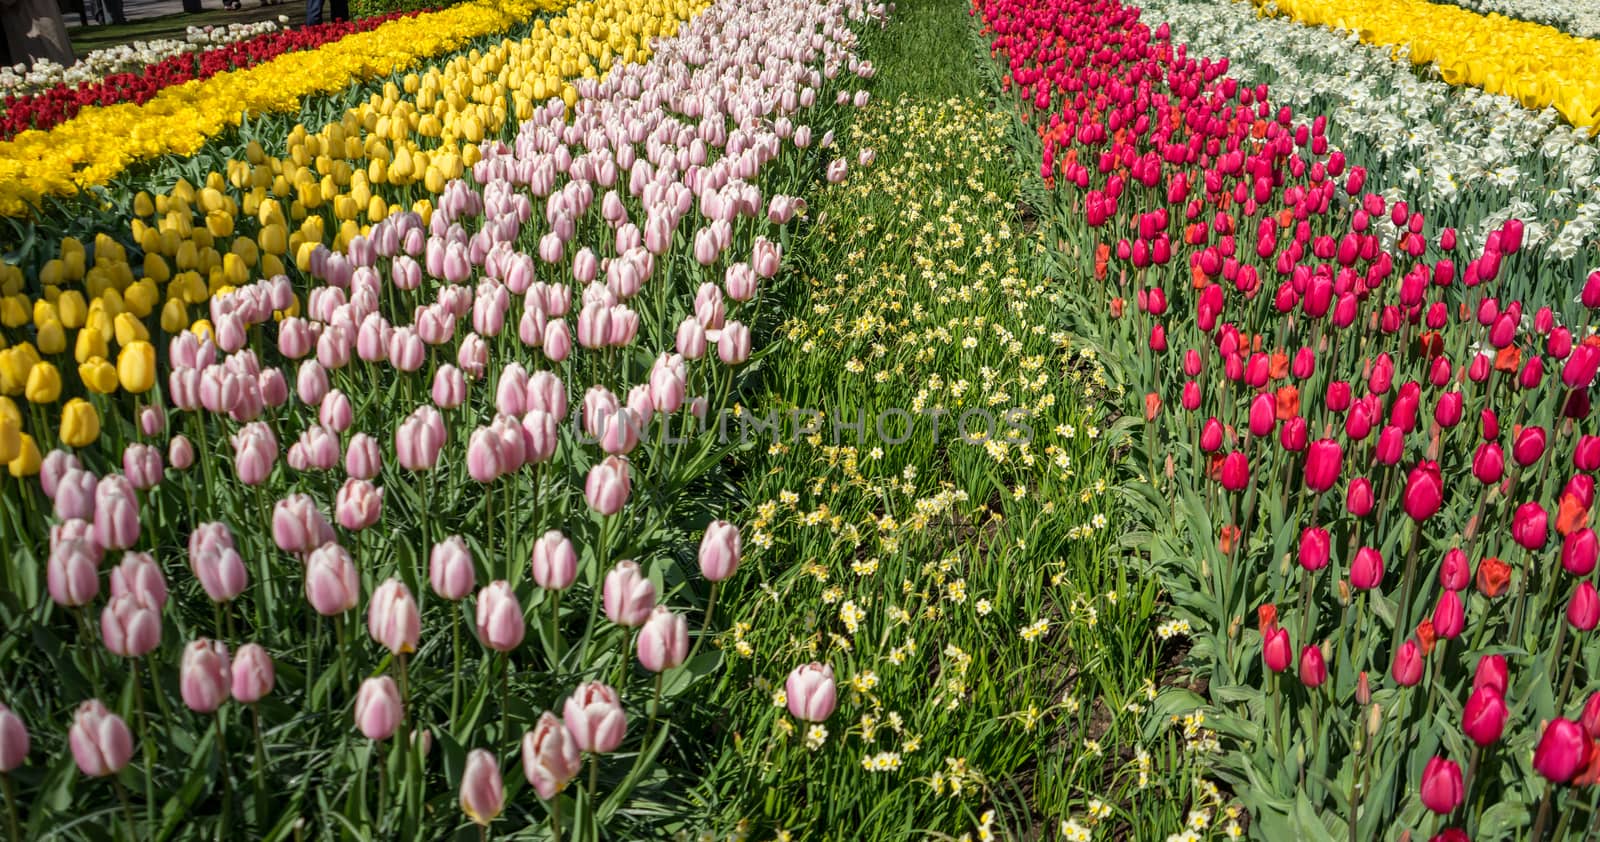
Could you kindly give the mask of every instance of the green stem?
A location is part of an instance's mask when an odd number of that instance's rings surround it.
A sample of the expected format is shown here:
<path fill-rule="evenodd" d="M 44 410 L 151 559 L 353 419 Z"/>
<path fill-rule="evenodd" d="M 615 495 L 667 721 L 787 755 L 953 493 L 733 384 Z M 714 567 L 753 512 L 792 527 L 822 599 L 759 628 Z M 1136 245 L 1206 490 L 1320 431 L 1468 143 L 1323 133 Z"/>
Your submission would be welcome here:
<path fill-rule="evenodd" d="M 146 834 L 149 839 L 155 839 L 155 826 L 154 807 L 155 803 L 153 778 L 154 772 L 154 744 L 149 737 L 149 720 L 144 703 L 142 687 L 138 667 L 138 660 L 133 660 L 132 665 L 132 680 L 134 687 L 134 699 L 139 722 L 140 738 L 145 761 Z"/>
<path fill-rule="evenodd" d="M 550 801 L 550 807 L 549 818 L 551 829 L 553 842 L 561 842 L 562 835 L 561 824 L 560 795 L 558 792 Z"/>
<path fill-rule="evenodd" d="M 452 689 L 450 715 L 450 722 L 453 730 L 459 714 L 461 691 L 462 638 L 461 629 L 463 621 L 462 616 L 465 610 L 464 603 L 456 609 L 452 609 L 453 614 L 452 623 L 452 642 L 454 666 L 452 672 Z"/>
<path fill-rule="evenodd" d="M 694 644 L 689 654 L 690 659 L 694 656 L 710 633 L 712 623 L 718 595 L 718 582 L 712 581 L 710 589 L 706 612 L 701 631 Z"/>
<path fill-rule="evenodd" d="M 252 703 L 250 707 L 252 715 L 252 724 L 255 747 L 255 764 L 254 775 L 256 810 L 256 820 L 259 826 L 264 826 L 268 812 L 268 807 L 265 784 L 266 757 L 261 722 L 261 715 L 258 704 Z"/>
<path fill-rule="evenodd" d="M 222 811 L 222 820 L 218 826 L 218 836 L 219 842 L 226 839 L 230 823 L 229 819 L 233 799 L 228 754 L 226 746 L 222 711 L 219 707 L 215 717 L 217 740 L 217 745 L 224 796 Z"/>
<path fill-rule="evenodd" d="M 13 784 L 9 774 L 0 774 L 0 787 L 3 787 L 7 808 L 7 822 L 10 842 L 20 842 L 16 799 Z"/>
<path fill-rule="evenodd" d="M 112 781 L 114 789 L 121 804 L 128 830 L 128 837 L 131 842 L 136 842 L 136 823 L 128 794 L 119 779 L 113 776 Z M 10 794 L 10 785 L 9 776 L 5 776 L 8 798 Z"/>

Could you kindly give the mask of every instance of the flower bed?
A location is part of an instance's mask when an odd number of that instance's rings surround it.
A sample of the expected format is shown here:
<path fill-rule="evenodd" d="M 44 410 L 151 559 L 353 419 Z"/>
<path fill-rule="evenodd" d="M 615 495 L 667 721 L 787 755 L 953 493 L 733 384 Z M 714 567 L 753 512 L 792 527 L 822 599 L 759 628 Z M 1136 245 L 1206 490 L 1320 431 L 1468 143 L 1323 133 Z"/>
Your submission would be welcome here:
<path fill-rule="evenodd" d="M 7 94 L 0 117 L 0 140 L 9 140 L 25 129 L 46 130 L 73 117 L 86 106 L 106 106 L 126 102 L 143 104 L 168 87 L 209 78 L 219 73 L 251 67 L 285 53 L 316 48 L 354 33 L 369 31 L 404 14 L 398 14 L 282 31 L 268 30 L 264 34 L 203 51 L 179 51 L 169 57 L 139 65 L 130 70 L 116 70 L 72 81 L 65 81 L 26 94 Z"/>
<path fill-rule="evenodd" d="M 521 39 L 458 57 L 402 83 L 417 100 L 379 97 L 317 132 L 293 131 L 279 167 L 333 171 L 336 133 L 393 173 L 369 188 L 395 211 L 356 228 L 345 191 L 324 198 L 280 185 L 259 149 L 198 188 L 183 182 L 150 202 L 148 233 L 179 242 L 165 281 L 160 249 L 146 250 L 138 282 L 123 248 L 105 236 L 86 249 L 72 240 L 38 278 L 14 270 L 1 281 L 51 318 L 6 324 L 0 387 L 27 400 L 0 399 L 0 454 L 11 470 L 2 504 L 5 593 L 25 602 L 25 632 L 52 654 L 7 662 L 14 690 L 0 714 L 0 760 L 35 837 L 93 811 L 114 831 L 199 837 L 225 833 L 448 837 L 475 824 L 518 831 L 541 824 L 592 839 L 661 812 L 684 786 L 675 746 L 696 741 L 692 686 L 717 670 L 715 584 L 735 576 L 742 554 L 738 527 L 716 520 L 724 450 L 714 423 L 737 402 L 801 190 L 813 179 L 813 143 L 851 109 L 833 95 L 858 70 L 856 30 L 883 19 L 883 8 L 854 2 L 719 2 L 708 8 L 671 3 L 582 3 Z M 162 328 L 149 289 L 196 289 L 210 318 Z M 509 100 L 501 73 L 531 80 L 530 114 L 481 122 L 476 108 Z M 388 122 L 416 100 L 458 107 L 438 127 Z M 261 241 L 285 254 L 290 220 L 296 245 L 288 262 L 266 263 Z M 564 84 L 598 53 L 610 72 Z M 543 71 L 552 60 L 562 84 L 545 86 Z M 437 160 L 404 173 L 412 153 Z M 90 361 L 64 380 L 80 348 Z"/>
<path fill-rule="evenodd" d="M 134 73 L 145 67 L 179 55 L 232 44 L 279 32 L 278 23 L 267 21 L 255 23 L 235 23 L 222 27 L 188 27 L 184 39 L 162 39 L 135 42 L 94 51 L 69 66 L 63 66 L 43 57 L 31 65 L 19 64 L 0 68 L 0 95 L 8 98 L 25 96 L 60 86 L 74 87 L 97 81 L 113 74 Z"/>
<path fill-rule="evenodd" d="M 1150 530 L 1131 540 L 1170 589 L 1178 614 L 1196 629 L 1195 663 L 1209 681 L 1206 722 L 1224 737 L 1223 767 L 1265 838 L 1563 838 L 1585 814 L 1600 761 L 1600 698 L 1591 642 L 1600 614 L 1593 573 L 1600 548 L 1588 524 L 1600 439 L 1587 434 L 1600 347 L 1587 327 L 1600 300 L 1600 272 L 1573 286 L 1506 294 L 1529 268 L 1521 220 L 1503 222 L 1470 254 L 1457 234 L 1374 192 L 1364 169 L 1329 147 L 1320 116 L 1301 124 L 1261 86 L 1239 84 L 1225 59 L 1198 58 L 1111 0 L 981 0 L 977 5 L 1040 144 L 1041 172 L 1058 190 L 1057 233 L 1086 303 L 1071 309 L 1072 322 L 1116 359 L 1142 431 L 1131 495 Z M 1549 305 L 1578 296 L 1577 317 L 1563 320 Z M 1203 703 L 1189 691 L 1169 690 L 1166 701 Z"/>

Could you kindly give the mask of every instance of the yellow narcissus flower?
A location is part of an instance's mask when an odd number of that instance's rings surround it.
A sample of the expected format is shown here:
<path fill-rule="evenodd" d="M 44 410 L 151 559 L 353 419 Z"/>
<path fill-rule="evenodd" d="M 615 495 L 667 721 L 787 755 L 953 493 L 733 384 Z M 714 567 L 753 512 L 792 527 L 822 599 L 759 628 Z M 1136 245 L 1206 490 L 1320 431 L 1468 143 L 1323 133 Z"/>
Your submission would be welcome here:
<path fill-rule="evenodd" d="M 74 398 L 63 405 L 59 432 L 62 442 L 73 447 L 84 447 L 95 441 L 100 435 L 100 418 L 94 406 L 80 398 Z"/>
<path fill-rule="evenodd" d="M 123 346 L 118 356 L 117 370 L 119 382 L 124 390 L 136 394 L 145 392 L 153 387 L 156 377 L 156 355 L 154 346 L 148 341 L 138 340 Z"/>
<path fill-rule="evenodd" d="M 18 453 L 8 464 L 8 472 L 15 478 L 32 477 L 40 472 L 42 464 L 42 455 L 33 437 L 26 433 L 21 433 L 19 442 Z"/>
<path fill-rule="evenodd" d="M 103 357 L 94 357 L 79 365 L 78 369 L 79 377 L 87 389 L 98 394 L 112 394 L 119 386 L 117 369 Z"/>
<path fill-rule="evenodd" d="M 53 403 L 59 398 L 62 386 L 60 373 L 56 366 L 47 361 L 41 361 L 34 364 L 29 373 L 25 387 L 24 396 L 30 403 L 38 405 Z"/>

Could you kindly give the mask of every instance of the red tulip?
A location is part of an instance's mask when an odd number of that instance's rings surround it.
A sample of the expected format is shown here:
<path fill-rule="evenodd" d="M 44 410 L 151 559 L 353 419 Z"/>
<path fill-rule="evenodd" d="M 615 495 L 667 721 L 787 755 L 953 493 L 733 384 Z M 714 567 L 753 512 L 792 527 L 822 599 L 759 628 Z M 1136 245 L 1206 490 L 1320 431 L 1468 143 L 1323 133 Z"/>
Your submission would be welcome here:
<path fill-rule="evenodd" d="M 1340 474 L 1342 462 L 1342 449 L 1336 440 L 1325 438 L 1312 442 L 1307 449 L 1306 464 L 1304 474 L 1307 487 L 1319 493 L 1329 490 L 1336 482 Z"/>
<path fill-rule="evenodd" d="M 1542 548 L 1548 540 L 1548 517 L 1542 506 L 1535 502 L 1521 504 L 1514 512 L 1512 526 L 1512 536 L 1518 544 L 1529 550 L 1537 550 Z"/>
<path fill-rule="evenodd" d="M 1308 571 L 1320 570 L 1328 564 L 1330 556 L 1331 539 L 1327 530 L 1316 527 L 1307 527 L 1302 532 L 1299 544 L 1299 564 Z"/>
<path fill-rule="evenodd" d="M 1447 639 L 1453 639 L 1459 636 L 1465 625 L 1464 607 L 1456 591 L 1446 589 L 1442 594 L 1432 616 L 1433 626 L 1438 636 Z"/>
<path fill-rule="evenodd" d="M 1438 463 L 1431 461 L 1424 461 L 1412 470 L 1408 476 L 1403 501 L 1405 511 L 1411 518 L 1419 523 L 1429 518 L 1438 511 L 1442 503 L 1443 486 Z"/>
<path fill-rule="evenodd" d="M 1577 576 L 1586 576 L 1595 569 L 1597 559 L 1600 555 L 1600 542 L 1592 529 L 1586 527 L 1569 533 L 1563 541 L 1561 557 L 1563 568 L 1568 572 Z"/>
<path fill-rule="evenodd" d="M 1250 475 L 1248 460 L 1244 453 L 1237 451 L 1231 451 L 1223 459 L 1220 478 L 1221 483 L 1226 490 L 1237 492 L 1243 490 L 1249 485 Z"/>
<path fill-rule="evenodd" d="M 1509 712 L 1500 692 L 1491 687 L 1484 686 L 1475 689 L 1464 707 L 1462 718 L 1462 729 L 1467 736 L 1480 746 L 1488 746 L 1498 741 L 1502 736 Z"/>
<path fill-rule="evenodd" d="M 1392 675 L 1396 682 L 1403 686 L 1414 686 L 1420 681 L 1423 670 L 1422 654 L 1417 644 L 1410 639 L 1401 644 L 1395 655 L 1392 670 Z"/>
<path fill-rule="evenodd" d="M 1292 649 L 1287 629 L 1276 627 L 1263 633 L 1263 660 L 1267 667 L 1274 672 L 1283 672 L 1289 668 L 1292 657 Z"/>
<path fill-rule="evenodd" d="M 1583 766 L 1589 749 L 1589 740 L 1579 724 L 1564 718 L 1557 718 L 1547 724 L 1534 753 L 1533 766 L 1537 772 L 1554 783 L 1566 783 Z"/>
<path fill-rule="evenodd" d="M 1543 427 L 1529 426 L 1523 428 L 1516 438 L 1512 450 L 1513 457 L 1521 466 L 1527 466 L 1536 462 L 1543 454 L 1546 444 L 1546 433 Z"/>
<path fill-rule="evenodd" d="M 1575 628 L 1582 631 L 1592 631 L 1600 621 L 1600 597 L 1593 584 L 1585 580 L 1578 584 L 1569 600 L 1566 612 L 1567 621 Z"/>
<path fill-rule="evenodd" d="M 1475 668 L 1473 683 L 1473 689 L 1490 688 L 1503 697 L 1507 690 L 1508 684 L 1507 662 L 1504 656 L 1496 654 L 1483 656 L 1479 660 Z"/>
<path fill-rule="evenodd" d="M 1384 575 L 1384 562 L 1381 554 L 1377 549 L 1363 546 L 1358 550 L 1351 564 L 1349 574 L 1351 586 L 1364 590 L 1375 588 L 1380 585 Z"/>
<path fill-rule="evenodd" d="M 1305 686 L 1313 688 L 1320 686 L 1327 680 L 1327 668 L 1325 660 L 1319 647 L 1309 645 L 1302 648 L 1298 667 L 1300 678 Z"/>
<path fill-rule="evenodd" d="M 1436 756 L 1427 761 L 1420 787 L 1421 799 L 1426 807 L 1436 813 L 1443 815 L 1449 813 L 1462 803 L 1464 794 L 1460 766 L 1452 761 Z"/>
<path fill-rule="evenodd" d="M 1498 482 L 1504 474 L 1504 458 L 1503 453 L 1499 445 L 1493 442 L 1488 442 L 1479 446 L 1473 457 L 1472 468 L 1474 476 L 1485 485 L 1490 485 Z"/>
<path fill-rule="evenodd" d="M 1463 590 L 1471 583 L 1471 568 L 1464 552 L 1459 548 L 1451 548 L 1445 555 L 1441 564 L 1440 575 L 1440 583 L 1443 588 L 1456 591 Z"/>
<path fill-rule="evenodd" d="M 1371 513 L 1375 504 L 1371 481 L 1364 477 L 1356 477 L 1350 481 L 1347 491 L 1346 509 L 1357 517 L 1363 517 Z"/>

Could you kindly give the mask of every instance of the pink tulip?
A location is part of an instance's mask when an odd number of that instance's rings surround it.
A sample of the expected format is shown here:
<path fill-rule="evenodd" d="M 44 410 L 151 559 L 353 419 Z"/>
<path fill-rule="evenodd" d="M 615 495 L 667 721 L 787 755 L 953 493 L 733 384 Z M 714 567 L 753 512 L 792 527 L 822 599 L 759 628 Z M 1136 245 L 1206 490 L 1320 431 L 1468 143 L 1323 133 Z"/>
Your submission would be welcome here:
<path fill-rule="evenodd" d="M 373 740 L 385 740 L 394 735 L 404 715 L 404 706 L 394 680 L 388 675 L 365 679 L 359 689 L 354 708 L 355 723 L 364 736 Z"/>
<path fill-rule="evenodd" d="M 521 424 L 525 463 L 537 465 L 545 462 L 552 458 L 559 443 L 559 423 L 554 415 L 538 409 L 531 409 L 523 416 Z"/>
<path fill-rule="evenodd" d="M 451 410 L 460 406 L 466 401 L 467 385 L 462 372 L 452 365 L 447 363 L 441 366 L 436 372 L 430 391 L 430 396 L 437 407 L 443 410 Z"/>
<path fill-rule="evenodd" d="M 231 666 L 231 691 L 233 698 L 244 704 L 254 704 L 271 692 L 275 685 L 275 670 L 274 663 L 264 647 L 256 643 L 247 643 L 238 648 Z"/>
<path fill-rule="evenodd" d="M 319 406 L 318 418 L 321 425 L 337 433 L 341 433 L 348 429 L 353 422 L 353 408 L 348 396 L 340 390 L 335 389 L 328 392 Z"/>
<path fill-rule="evenodd" d="M 603 516 L 613 515 L 620 511 L 627 501 L 631 491 L 631 483 L 628 463 L 624 458 L 612 455 L 592 467 L 587 477 L 585 487 L 585 497 L 590 508 Z"/>
<path fill-rule="evenodd" d="M 686 359 L 695 360 L 703 357 L 707 349 L 707 333 L 701 322 L 690 316 L 680 323 L 676 335 L 676 351 Z"/>
<path fill-rule="evenodd" d="M 708 524 L 699 548 L 698 560 L 701 571 L 707 580 L 715 582 L 726 580 L 736 572 L 742 557 L 742 543 L 739 529 L 728 521 L 717 520 Z"/>
<path fill-rule="evenodd" d="M 321 616 L 335 616 L 356 607 L 360 597 L 360 580 L 352 558 L 348 551 L 338 544 L 330 542 L 311 552 L 307 560 L 305 572 L 305 590 L 308 601 Z"/>
<path fill-rule="evenodd" d="M 164 576 L 160 567 L 148 553 L 127 552 L 123 556 L 120 564 L 111 570 L 111 592 L 113 597 L 127 595 L 135 597 L 143 604 L 159 612 L 166 604 L 168 592 Z"/>
<path fill-rule="evenodd" d="M 334 540 L 334 532 L 312 498 L 305 494 L 295 493 L 275 503 L 272 521 L 272 533 L 276 545 L 286 552 L 304 555 Z"/>
<path fill-rule="evenodd" d="M 377 441 L 365 433 L 356 433 L 351 438 L 345 452 L 345 468 L 347 475 L 355 479 L 370 480 L 376 477 L 381 472 L 382 462 L 381 450 Z"/>
<path fill-rule="evenodd" d="M 1458 764 L 1437 756 L 1427 761 L 1420 787 L 1420 796 L 1425 806 L 1432 811 L 1441 815 L 1450 813 L 1463 802 L 1463 786 L 1461 772 Z"/>
<path fill-rule="evenodd" d="M 582 760 L 579 748 L 561 720 L 549 711 L 543 713 L 532 731 L 525 733 L 522 739 L 522 760 L 525 776 L 542 800 L 550 800 L 556 797 L 581 770 Z"/>
<path fill-rule="evenodd" d="M 813 662 L 795 668 L 787 677 L 785 687 L 788 709 L 791 715 L 802 721 L 819 723 L 827 720 L 835 710 L 837 699 L 837 690 L 833 671 L 830 665 Z"/>
<path fill-rule="evenodd" d="M 619 625 L 631 628 L 640 626 L 648 619 L 656 600 L 656 588 L 649 578 L 643 575 L 637 563 L 625 560 L 618 563 L 605 577 L 603 591 L 603 604 L 607 618 Z"/>
<path fill-rule="evenodd" d="M 83 539 L 67 539 L 52 547 L 47 564 L 47 589 L 53 602 L 65 607 L 77 607 L 89 604 L 99 592 L 98 564 L 99 556 L 95 548 Z"/>
<path fill-rule="evenodd" d="M 751 337 L 748 327 L 737 321 L 728 321 L 717 338 L 718 358 L 727 365 L 738 365 L 748 360 L 751 352 Z"/>
<path fill-rule="evenodd" d="M 101 613 L 101 635 L 107 650 L 120 657 L 134 658 L 141 657 L 153 651 L 159 646 L 162 632 L 159 608 L 144 603 L 136 595 L 126 594 L 112 597 Z"/>
<path fill-rule="evenodd" d="M 74 714 L 73 723 L 69 730 L 69 745 L 76 764 L 82 773 L 91 777 L 106 777 L 120 772 L 130 761 L 134 748 L 131 731 L 123 720 L 111 711 L 98 699 L 91 699 L 79 705 Z"/>
<path fill-rule="evenodd" d="M 241 557 L 226 526 L 220 523 L 208 523 L 200 525 L 191 535 L 189 547 L 190 567 L 210 599 L 219 603 L 231 601 L 241 594 L 248 585 L 248 576 Z"/>
<path fill-rule="evenodd" d="M 468 755 L 460 790 L 460 803 L 463 810 L 474 823 L 486 827 L 500 814 L 504 806 L 503 780 L 495 756 L 485 749 L 474 749 Z"/>
<path fill-rule="evenodd" d="M 397 428 L 395 437 L 397 461 L 404 469 L 412 471 L 429 471 L 435 467 L 446 440 L 446 430 L 442 417 L 434 407 L 422 406 L 415 411 Z"/>
<path fill-rule="evenodd" d="M 278 453 L 277 444 L 266 428 L 253 425 L 247 426 L 233 438 L 235 471 L 241 484 L 253 486 L 266 482 Z"/>
<path fill-rule="evenodd" d="M 22 720 L 9 708 L 0 703 L 0 774 L 8 774 L 21 766 L 30 750 L 30 737 Z"/>
<path fill-rule="evenodd" d="M 1548 516 L 1541 504 L 1534 502 L 1527 502 L 1518 507 L 1513 514 L 1512 523 L 1512 537 L 1519 544 L 1529 550 L 1540 550 L 1548 541 Z"/>
<path fill-rule="evenodd" d="M 430 582 L 435 593 L 447 600 L 455 601 L 463 598 L 469 594 L 475 585 L 475 570 L 471 553 L 464 539 L 458 535 L 452 535 L 434 546 L 430 554 Z"/>
<path fill-rule="evenodd" d="M 157 446 L 140 443 L 130 443 L 124 451 L 122 459 L 123 471 L 134 488 L 138 490 L 148 490 L 156 486 L 163 477 L 164 463 L 161 449 Z"/>
<path fill-rule="evenodd" d="M 57 517 L 63 520 L 78 519 L 92 521 L 94 517 L 95 498 L 99 480 L 93 473 L 68 465 L 60 474 L 54 485 L 54 511 Z"/>
<path fill-rule="evenodd" d="M 656 606 L 639 632 L 636 648 L 639 661 L 650 672 L 659 673 L 683 664 L 688 652 L 688 640 L 687 623 L 683 616 L 673 612 L 665 606 Z"/>
<path fill-rule="evenodd" d="M 469 440 L 467 455 L 468 473 L 473 480 L 482 483 L 492 482 L 507 472 L 501 461 L 499 440 L 492 428 L 481 427 L 473 432 Z"/>
<path fill-rule="evenodd" d="M 366 479 L 349 478 L 336 494 L 336 518 L 340 525 L 349 531 L 358 531 L 374 525 L 381 517 L 383 497 L 383 489 L 375 487 Z"/>
<path fill-rule="evenodd" d="M 563 717 L 564 723 L 578 750 L 600 754 L 615 751 L 621 744 L 626 734 L 627 721 L 616 691 L 601 682 L 589 682 L 578 686 L 564 704 Z"/>
<path fill-rule="evenodd" d="M 397 578 L 390 578 L 376 589 L 369 604 L 368 629 L 373 639 L 394 654 L 401 655 L 416 651 L 420 635 L 420 611 L 408 588 Z"/>
<path fill-rule="evenodd" d="M 223 643 L 202 638 L 191 642 L 184 649 L 180 666 L 180 692 L 186 706 L 198 713 L 214 713 L 229 697 L 232 678 L 228 649 Z"/>
<path fill-rule="evenodd" d="M 178 435 L 173 437 L 168 446 L 168 460 L 174 470 L 185 471 L 194 464 L 196 456 L 194 447 L 187 437 L 182 435 Z"/>
<path fill-rule="evenodd" d="M 509 583 L 503 580 L 496 580 L 479 592 L 476 613 L 477 628 L 480 640 L 485 647 L 495 651 L 508 652 L 518 647 L 523 641 L 526 629 L 520 605 Z"/>
<path fill-rule="evenodd" d="M 577 553 L 571 541 L 558 530 L 549 530 L 536 541 L 532 553 L 531 567 L 534 580 L 539 586 L 548 590 L 561 591 L 570 586 L 576 578 L 577 566 Z"/>

